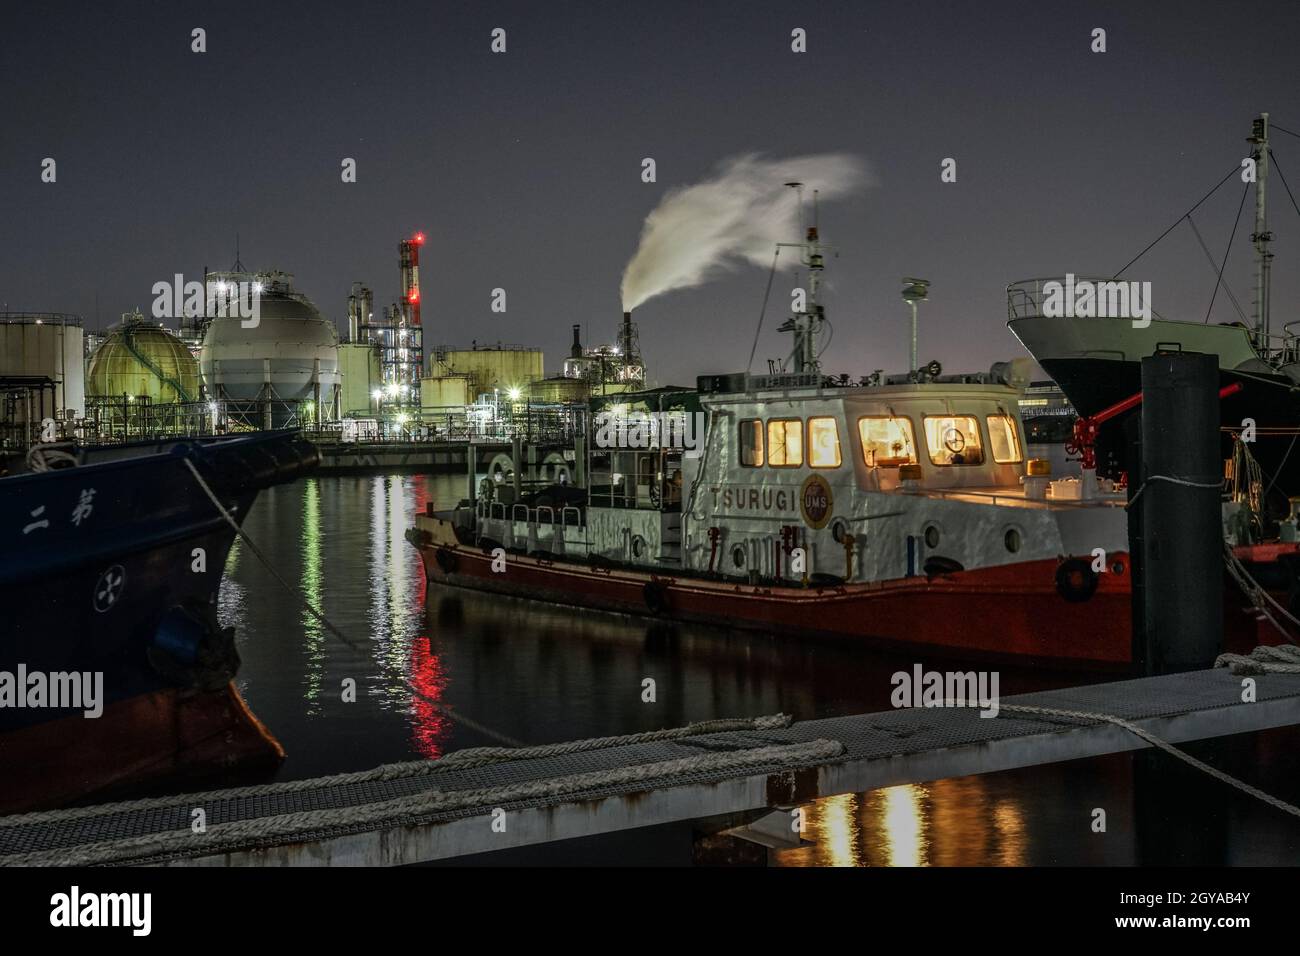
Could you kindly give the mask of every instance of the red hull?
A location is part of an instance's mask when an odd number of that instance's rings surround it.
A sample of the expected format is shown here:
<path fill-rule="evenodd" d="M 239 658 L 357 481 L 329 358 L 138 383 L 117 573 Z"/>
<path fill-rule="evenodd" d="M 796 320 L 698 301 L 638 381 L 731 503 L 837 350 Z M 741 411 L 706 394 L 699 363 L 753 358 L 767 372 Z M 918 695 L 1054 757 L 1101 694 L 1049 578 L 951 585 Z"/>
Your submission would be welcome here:
<path fill-rule="evenodd" d="M 1101 669 L 1121 669 L 1131 660 L 1130 611 L 1131 596 L 1127 554 L 1110 555 L 1124 570 L 1100 574 L 1096 591 L 1087 601 L 1069 602 L 1056 589 L 1057 560 L 1052 559 L 925 577 L 826 588 L 766 587 L 618 569 L 608 570 L 572 563 L 509 555 L 505 572 L 492 572 L 492 556 L 464 546 L 429 542 L 419 545 L 429 581 L 624 613 L 655 615 L 646 596 L 647 583 L 657 592 L 652 599 L 662 617 L 779 633 L 855 640 L 941 652 L 967 659 L 1014 659 L 1021 663 Z M 1246 649 L 1279 640 L 1228 603 L 1229 647 Z"/>
<path fill-rule="evenodd" d="M 219 691 L 187 694 L 175 689 L 146 694 L 105 707 L 103 714 L 95 719 L 72 716 L 39 724 L 6 734 L 0 740 L 0 814 L 58 806 L 112 789 L 232 769 L 274 765 L 285 757 L 281 745 L 251 712 L 232 684 Z"/>

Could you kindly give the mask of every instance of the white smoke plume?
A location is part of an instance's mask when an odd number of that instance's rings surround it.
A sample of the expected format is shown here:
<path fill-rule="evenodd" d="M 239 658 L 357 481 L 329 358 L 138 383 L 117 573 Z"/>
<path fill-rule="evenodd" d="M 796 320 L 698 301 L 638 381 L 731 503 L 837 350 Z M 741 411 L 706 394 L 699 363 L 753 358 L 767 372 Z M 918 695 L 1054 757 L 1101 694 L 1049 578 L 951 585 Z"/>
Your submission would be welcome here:
<path fill-rule="evenodd" d="M 819 191 L 819 200 L 830 200 L 872 184 L 868 168 L 859 158 L 845 154 L 820 154 L 777 160 L 750 153 L 724 161 L 712 177 L 697 184 L 671 189 L 645 220 L 638 249 L 626 267 L 622 281 L 622 308 L 627 311 L 664 292 L 699 285 L 724 270 L 746 261 L 767 267 L 772 260 L 775 242 L 801 242 L 798 193 L 785 182 L 796 181 L 805 183 L 805 201 L 810 219 L 813 188 Z"/>

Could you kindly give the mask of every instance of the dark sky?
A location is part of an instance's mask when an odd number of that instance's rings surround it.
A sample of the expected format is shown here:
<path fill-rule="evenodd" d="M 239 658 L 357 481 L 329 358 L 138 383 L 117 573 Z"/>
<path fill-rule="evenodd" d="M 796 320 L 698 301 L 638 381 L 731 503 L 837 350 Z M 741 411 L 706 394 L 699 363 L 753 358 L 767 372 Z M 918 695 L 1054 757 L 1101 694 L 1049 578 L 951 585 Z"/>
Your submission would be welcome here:
<path fill-rule="evenodd" d="M 921 354 L 957 371 L 1020 353 L 1005 326 L 1004 286 L 1013 279 L 1070 272 L 1108 275 L 1128 261 L 1245 156 L 1251 117 L 1261 110 L 1300 132 L 1300 4 L 982 2 L 700 3 L 696 2 L 516 3 L 125 3 L 7 5 L 0 32 L 0 308 L 78 312 L 105 325 L 133 305 L 148 311 L 153 282 L 232 265 L 236 231 L 247 267 L 288 271 L 325 314 L 342 320 L 350 281 L 365 280 L 384 304 L 398 297 L 397 240 L 420 228 L 429 235 L 422 265 L 426 343 L 517 342 L 544 347 L 551 372 L 567 350 L 570 323 L 585 323 L 589 340 L 611 340 L 620 315 L 619 283 L 645 217 L 668 188 L 703 178 L 721 159 L 755 150 L 774 157 L 840 150 L 865 157 L 879 185 L 822 211 L 822 236 L 838 246 L 825 299 L 835 331 L 827 371 L 905 368 L 906 325 L 900 277 L 919 274 L 934 283 L 922 315 Z M 745 265 L 717 282 L 650 300 L 636 313 L 652 382 L 691 383 L 695 374 L 745 367 L 766 279 L 765 270 Z M 1153 281 L 1154 307 L 1167 317 L 1203 319 L 1215 276 L 1185 224 L 1129 274 Z M 1299 294 L 1300 220 L 1277 179 L 1273 180 L 1274 326 L 1291 320 Z M 1195 217 L 1208 244 L 1221 256 L 1243 187 L 1231 181 Z M 1247 204 L 1226 277 L 1249 309 L 1251 200 Z M 778 279 L 758 358 L 785 353 L 788 344 L 775 333 L 793 281 Z M 1293 190 L 1300 191 L 1300 139 L 1277 134 L 1273 145 Z M 809 53 L 790 53 L 792 28 L 808 30 Z M 342 158 L 358 159 L 358 183 L 340 183 Z M 43 157 L 58 160 L 58 183 L 39 182 Z M 940 183 L 940 160 L 957 158 L 958 182 Z M 190 30 L 207 29 L 208 53 L 190 53 Z M 508 53 L 490 53 L 490 30 L 507 29 Z M 490 290 L 507 288 L 508 313 L 490 312 Z M 1108 53 L 1089 52 L 1092 28 L 1107 29 Z M 640 160 L 657 159 L 658 183 L 641 183 Z M 1221 293 L 1212 320 L 1236 318 Z"/>

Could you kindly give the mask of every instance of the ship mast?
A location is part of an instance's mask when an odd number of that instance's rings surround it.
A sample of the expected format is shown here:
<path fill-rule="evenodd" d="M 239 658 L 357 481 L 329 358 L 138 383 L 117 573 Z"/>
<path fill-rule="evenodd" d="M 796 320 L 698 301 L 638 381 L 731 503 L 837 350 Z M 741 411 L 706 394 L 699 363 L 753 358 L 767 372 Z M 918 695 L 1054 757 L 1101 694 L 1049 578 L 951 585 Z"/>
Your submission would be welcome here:
<path fill-rule="evenodd" d="M 824 265 L 823 248 L 818 235 L 817 193 L 814 189 L 814 223 L 807 228 L 804 241 L 800 243 L 777 243 L 778 248 L 796 248 L 800 250 L 800 262 L 807 267 L 809 276 L 807 293 L 802 311 L 796 312 L 779 327 L 778 331 L 792 333 L 794 342 L 789 359 L 791 370 L 796 373 L 817 374 L 820 368 L 816 353 L 816 344 L 824 319 L 824 309 L 818 301 L 821 276 Z M 802 182 L 785 183 L 799 192 L 800 219 L 802 219 Z"/>
<path fill-rule="evenodd" d="M 1272 253 L 1268 251 L 1268 244 L 1273 238 L 1267 227 L 1266 204 L 1266 183 L 1269 167 L 1268 137 L 1269 127 L 1269 113 L 1262 113 L 1254 120 L 1251 136 L 1247 139 L 1254 147 L 1252 155 L 1256 165 L 1255 196 L 1255 228 L 1251 238 L 1256 250 L 1256 272 L 1255 323 L 1259 347 L 1267 352 L 1269 345 L 1270 317 L 1270 277 Z"/>

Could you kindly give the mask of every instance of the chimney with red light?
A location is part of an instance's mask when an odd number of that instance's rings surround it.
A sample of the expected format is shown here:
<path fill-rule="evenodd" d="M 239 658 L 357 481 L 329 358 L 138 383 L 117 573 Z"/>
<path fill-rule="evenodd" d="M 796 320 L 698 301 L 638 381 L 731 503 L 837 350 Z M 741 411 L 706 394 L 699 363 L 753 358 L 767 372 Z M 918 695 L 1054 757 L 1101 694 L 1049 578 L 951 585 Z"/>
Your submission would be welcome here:
<path fill-rule="evenodd" d="M 403 295 L 402 301 L 410 326 L 421 327 L 421 312 L 419 278 L 419 248 L 424 244 L 425 236 L 422 232 L 417 232 L 413 237 L 401 241 L 399 248 L 399 263 L 401 272 Z"/>

